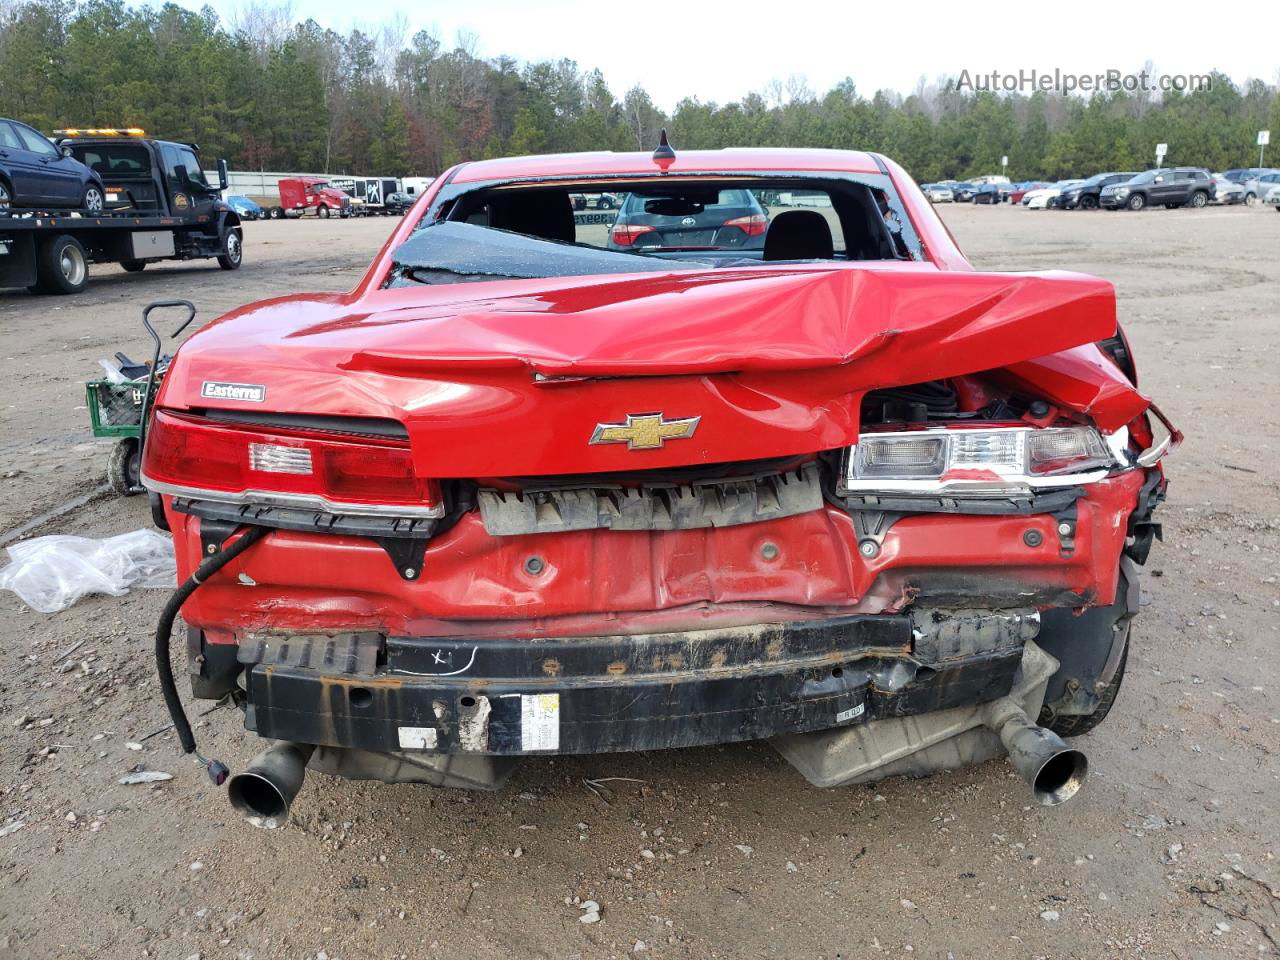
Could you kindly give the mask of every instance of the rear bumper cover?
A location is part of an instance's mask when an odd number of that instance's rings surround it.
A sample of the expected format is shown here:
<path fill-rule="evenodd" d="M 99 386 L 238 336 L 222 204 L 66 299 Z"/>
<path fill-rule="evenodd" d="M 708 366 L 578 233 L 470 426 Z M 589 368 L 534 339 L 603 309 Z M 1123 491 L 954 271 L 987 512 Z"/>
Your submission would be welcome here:
<path fill-rule="evenodd" d="M 247 727 L 265 737 L 383 753 L 417 752 L 492 755 L 567 754 L 659 749 L 760 739 L 853 725 L 986 702 L 1010 692 L 1027 642 L 1039 627 L 1035 611 L 947 611 L 946 615 L 868 615 L 676 633 L 540 640 L 388 637 L 370 633 L 327 636 L 257 636 L 242 641 L 237 651 L 248 693 Z"/>

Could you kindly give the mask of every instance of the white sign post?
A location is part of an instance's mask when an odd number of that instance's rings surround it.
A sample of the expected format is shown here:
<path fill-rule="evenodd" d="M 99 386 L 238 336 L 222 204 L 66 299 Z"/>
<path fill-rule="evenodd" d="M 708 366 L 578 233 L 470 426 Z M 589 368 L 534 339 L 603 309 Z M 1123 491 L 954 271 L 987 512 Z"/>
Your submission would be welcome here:
<path fill-rule="evenodd" d="M 1156 167 L 1160 167 L 1162 165 L 1164 158 L 1167 153 L 1167 143 L 1158 143 L 1156 146 Z"/>
<path fill-rule="evenodd" d="M 1002 169 L 1002 175 L 1007 177 L 1007 172 L 1008 156 L 1003 154 L 1001 159 Z"/>
<path fill-rule="evenodd" d="M 1269 144 L 1270 130 L 1259 130 L 1257 136 L 1257 144 L 1260 150 L 1259 157 L 1259 167 L 1264 166 L 1263 160 L 1264 156 L 1265 146 Z"/>

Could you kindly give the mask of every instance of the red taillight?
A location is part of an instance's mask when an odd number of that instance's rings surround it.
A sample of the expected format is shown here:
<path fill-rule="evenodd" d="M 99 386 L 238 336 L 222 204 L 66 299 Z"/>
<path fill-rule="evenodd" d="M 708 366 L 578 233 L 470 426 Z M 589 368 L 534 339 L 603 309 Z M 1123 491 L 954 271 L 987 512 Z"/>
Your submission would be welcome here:
<path fill-rule="evenodd" d="M 159 409 L 148 427 L 142 471 L 148 485 L 165 492 L 218 495 L 265 494 L 264 500 L 309 502 L 362 512 L 360 508 L 407 509 L 414 513 L 439 508 L 440 500 L 437 483 L 415 476 L 410 448 L 401 441 L 345 435 L 308 435 L 303 431 L 283 431 L 279 434 L 223 423 L 214 424 Z"/>
<path fill-rule="evenodd" d="M 741 230 L 749 237 L 760 236 L 766 232 L 768 224 L 768 218 L 761 214 L 753 214 L 727 220 L 723 223 L 722 227 L 734 227 Z"/>
<path fill-rule="evenodd" d="M 614 243 L 620 246 L 630 246 L 641 236 L 646 233 L 655 232 L 655 228 L 648 225 L 620 223 L 615 223 L 612 229 L 611 238 Z"/>

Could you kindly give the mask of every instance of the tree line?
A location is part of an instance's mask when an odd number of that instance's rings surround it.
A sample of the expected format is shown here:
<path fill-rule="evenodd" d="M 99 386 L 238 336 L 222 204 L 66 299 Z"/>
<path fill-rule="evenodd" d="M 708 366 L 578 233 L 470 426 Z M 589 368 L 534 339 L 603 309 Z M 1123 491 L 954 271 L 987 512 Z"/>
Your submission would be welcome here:
<path fill-rule="evenodd" d="M 70 126 L 141 126 L 157 137 L 198 143 L 207 161 L 224 156 L 235 169 L 430 176 L 461 160 L 545 152 L 652 149 L 665 126 L 676 149 L 734 146 L 801 146 L 877 150 L 895 158 L 921 182 L 998 172 L 1004 155 L 1013 179 L 1053 178 L 1150 167 L 1156 142 L 1170 144 L 1165 163 L 1227 168 L 1257 163 L 1256 131 L 1280 128 L 1280 88 L 1258 79 L 1241 86 L 1217 71 L 1207 88 L 1186 93 L 1098 92 L 1087 98 L 1043 92 L 1028 95 L 965 91 L 946 78 L 920 83 L 910 94 L 882 90 L 865 97 L 849 79 L 820 94 L 796 76 L 724 105 L 686 97 L 667 115 L 639 85 L 616 97 L 600 70 L 585 71 L 569 59 L 523 63 L 507 56 L 480 57 L 477 37 L 463 36 L 450 46 L 426 30 L 410 34 L 402 16 L 377 28 L 340 34 L 309 19 L 297 24 L 289 6 L 250 5 L 226 24 L 208 7 L 195 13 L 174 5 L 132 7 L 121 0 L 0 0 L 0 116 L 15 117 L 47 132 Z"/>

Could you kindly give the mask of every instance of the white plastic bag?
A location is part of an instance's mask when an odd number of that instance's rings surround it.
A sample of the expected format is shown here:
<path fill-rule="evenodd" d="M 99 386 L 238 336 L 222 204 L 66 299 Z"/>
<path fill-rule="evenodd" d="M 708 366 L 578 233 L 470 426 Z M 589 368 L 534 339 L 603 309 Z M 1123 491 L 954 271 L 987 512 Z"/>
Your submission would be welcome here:
<path fill-rule="evenodd" d="M 129 533 L 98 540 L 78 536 L 56 535 L 35 538 L 7 548 L 11 563 L 0 572 L 0 589 L 12 590 L 28 605 L 41 613 L 54 613 L 67 608 L 87 593 L 103 593 L 122 597 L 133 586 L 167 588 L 176 587 L 176 565 L 172 540 L 154 530 L 141 529 Z"/>

